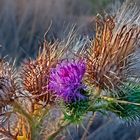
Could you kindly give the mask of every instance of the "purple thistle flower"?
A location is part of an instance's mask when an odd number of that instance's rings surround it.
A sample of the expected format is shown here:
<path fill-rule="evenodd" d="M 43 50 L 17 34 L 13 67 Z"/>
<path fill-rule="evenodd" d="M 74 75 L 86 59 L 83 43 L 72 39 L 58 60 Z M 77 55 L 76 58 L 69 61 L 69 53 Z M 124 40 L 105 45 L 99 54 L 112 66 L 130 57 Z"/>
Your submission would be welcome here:
<path fill-rule="evenodd" d="M 66 102 L 70 102 L 85 99 L 86 97 L 80 93 L 80 90 L 84 90 L 86 88 L 85 85 L 82 84 L 82 79 L 84 75 L 86 67 L 84 61 L 82 60 L 78 60 L 80 61 L 71 61 L 73 62 L 65 61 L 61 61 L 63 62 L 59 64 L 54 68 L 52 69 L 50 75 L 50 79 L 49 86 L 50 90 L 54 91 L 58 97 L 60 97 Z"/>

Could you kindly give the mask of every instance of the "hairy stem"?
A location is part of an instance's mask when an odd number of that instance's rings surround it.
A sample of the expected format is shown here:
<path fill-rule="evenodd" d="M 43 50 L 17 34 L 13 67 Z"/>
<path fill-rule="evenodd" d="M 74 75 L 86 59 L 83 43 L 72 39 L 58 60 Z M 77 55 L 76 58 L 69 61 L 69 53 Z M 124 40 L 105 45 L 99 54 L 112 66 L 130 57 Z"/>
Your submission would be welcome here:
<path fill-rule="evenodd" d="M 30 125 L 31 129 L 30 127 L 31 135 L 31 140 L 41 140 L 41 125 L 43 124 L 36 124 L 38 125 L 34 124 L 31 126 Z"/>
<path fill-rule="evenodd" d="M 122 100 L 119 100 L 115 98 L 105 96 L 101 96 L 101 99 L 108 101 L 113 102 L 124 104 L 131 104 L 135 105 L 140 106 L 140 104 L 138 103 L 131 102 Z"/>
<path fill-rule="evenodd" d="M 28 122 L 32 124 L 33 122 L 33 120 L 30 114 L 25 110 L 23 108 L 18 102 L 14 102 L 13 106 L 14 104 L 14 108 L 15 112 L 17 112 L 23 116 L 28 120 Z"/>
<path fill-rule="evenodd" d="M 21 115 L 25 117 L 27 121 L 30 128 L 30 140 L 39 140 L 40 136 L 41 128 L 42 120 L 41 122 L 36 119 L 36 117 L 32 116 L 25 110 L 24 109 L 19 103 L 15 102 L 14 101 L 14 106 L 15 112 L 17 112 Z M 29 133 L 28 131 L 27 133 Z"/>
<path fill-rule="evenodd" d="M 42 125 L 44 121 L 44 120 L 46 117 L 48 113 L 48 112 L 47 108 L 45 111 L 44 109 L 42 116 L 40 116 L 40 119 L 36 121 L 36 124 L 32 125 L 31 128 L 31 140 L 40 140 L 41 138 Z"/>

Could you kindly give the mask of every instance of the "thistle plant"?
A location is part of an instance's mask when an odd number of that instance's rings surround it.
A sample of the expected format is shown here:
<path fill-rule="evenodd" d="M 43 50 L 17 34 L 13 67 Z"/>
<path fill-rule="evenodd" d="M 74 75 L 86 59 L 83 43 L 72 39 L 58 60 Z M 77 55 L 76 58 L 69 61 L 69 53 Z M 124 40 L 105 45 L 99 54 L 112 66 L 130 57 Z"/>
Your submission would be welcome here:
<path fill-rule="evenodd" d="M 50 140 L 54 139 L 69 125 L 76 125 L 81 124 L 86 115 L 90 112 L 94 114 L 97 112 L 109 111 L 115 114 L 122 120 L 130 124 L 138 122 L 140 119 L 140 88 L 139 77 L 133 71 L 134 65 L 138 62 L 135 56 L 139 45 L 140 27 L 140 18 L 139 16 L 140 12 L 136 7 L 134 3 L 127 3 L 127 1 L 115 15 L 106 15 L 103 17 L 97 14 L 96 21 L 96 33 L 95 38 L 86 44 L 80 45 L 80 48 L 75 48 L 76 45 L 74 36 L 69 37 L 67 41 L 48 43 L 45 39 L 43 44 L 39 49 L 38 54 L 35 59 L 29 59 L 22 63 L 19 69 L 16 69 L 12 63 L 7 62 L 5 58 L 0 59 L 0 132 L 9 139 L 20 140 L 39 140 L 46 139 Z M 55 117 L 50 115 L 55 113 Z"/>
<path fill-rule="evenodd" d="M 55 67 L 57 68 L 52 69 L 50 75 L 49 89 L 54 91 L 55 93 L 56 91 L 57 96 L 62 98 L 66 103 L 70 103 L 74 101 L 75 102 L 80 100 L 84 100 L 86 97 L 79 92 L 84 91 L 85 85 L 82 84 L 82 80 L 85 72 L 86 67 L 84 62 L 81 61 L 75 62 L 76 61 L 72 62 L 64 61 L 62 62 Z"/>

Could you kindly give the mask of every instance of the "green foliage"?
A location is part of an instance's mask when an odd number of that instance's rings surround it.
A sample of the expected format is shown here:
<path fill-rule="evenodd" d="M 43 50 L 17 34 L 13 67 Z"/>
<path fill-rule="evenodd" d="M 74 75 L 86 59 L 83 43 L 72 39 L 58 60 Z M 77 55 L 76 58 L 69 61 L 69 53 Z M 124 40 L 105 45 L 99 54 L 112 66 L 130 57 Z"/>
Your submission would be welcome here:
<path fill-rule="evenodd" d="M 66 120 L 72 123 L 78 123 L 82 121 L 84 117 L 84 116 L 88 111 L 88 107 L 89 109 L 90 104 L 89 100 L 83 100 L 79 101 L 64 105 L 66 106 L 66 108 L 64 112 L 65 120 Z"/>
<path fill-rule="evenodd" d="M 120 93 L 118 94 L 119 96 L 118 100 L 116 96 L 116 99 L 108 101 L 107 107 L 107 111 L 108 110 L 116 114 L 121 118 L 124 120 L 131 122 L 129 123 L 137 121 L 140 119 L 140 85 L 139 85 L 132 83 L 128 83 L 130 84 L 126 84 L 121 87 L 119 91 Z"/>

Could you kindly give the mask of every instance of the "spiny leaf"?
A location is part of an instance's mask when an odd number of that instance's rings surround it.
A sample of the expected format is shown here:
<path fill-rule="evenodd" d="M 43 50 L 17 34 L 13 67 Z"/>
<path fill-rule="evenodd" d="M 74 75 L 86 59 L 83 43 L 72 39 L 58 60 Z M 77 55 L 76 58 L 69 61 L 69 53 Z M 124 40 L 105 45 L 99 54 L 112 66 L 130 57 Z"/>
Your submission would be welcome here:
<path fill-rule="evenodd" d="M 64 110 L 64 115 L 66 120 L 71 122 L 72 123 L 78 123 L 82 121 L 85 115 L 88 111 L 88 109 L 90 105 L 89 100 L 83 100 L 79 101 L 64 105 L 66 106 L 65 112 Z"/>
<path fill-rule="evenodd" d="M 118 102 L 114 100 L 113 102 L 113 100 L 109 101 L 107 107 L 106 105 L 107 110 L 108 110 L 116 114 L 121 118 L 124 120 L 131 122 L 129 123 L 133 122 L 140 121 L 140 85 L 132 83 L 131 83 L 123 85 L 120 89 L 120 93 L 122 93 L 117 95 L 121 95 L 118 98 Z M 117 100 L 117 97 L 116 98 Z"/>

